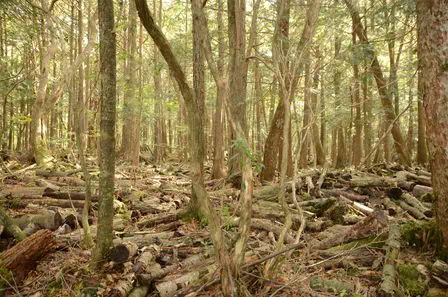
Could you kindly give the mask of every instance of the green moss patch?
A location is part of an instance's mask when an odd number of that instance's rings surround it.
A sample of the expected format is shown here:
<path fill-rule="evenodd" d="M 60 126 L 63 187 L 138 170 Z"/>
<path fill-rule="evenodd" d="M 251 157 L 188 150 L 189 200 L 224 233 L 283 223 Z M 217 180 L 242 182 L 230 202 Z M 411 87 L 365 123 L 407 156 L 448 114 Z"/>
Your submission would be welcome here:
<path fill-rule="evenodd" d="M 425 282 L 425 278 L 417 269 L 415 265 L 407 264 L 400 264 L 397 269 L 398 271 L 398 276 L 401 288 L 405 296 L 410 296 L 414 297 L 421 296 L 425 296 L 427 290 L 427 286 Z"/>

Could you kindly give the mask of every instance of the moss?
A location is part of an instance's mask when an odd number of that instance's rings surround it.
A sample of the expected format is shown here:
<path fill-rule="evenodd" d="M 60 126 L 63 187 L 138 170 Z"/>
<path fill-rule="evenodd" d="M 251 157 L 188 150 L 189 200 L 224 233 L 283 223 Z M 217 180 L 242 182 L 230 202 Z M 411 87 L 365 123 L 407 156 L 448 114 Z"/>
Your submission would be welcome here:
<path fill-rule="evenodd" d="M 188 206 L 187 212 L 181 216 L 181 218 L 183 221 L 190 222 L 194 220 L 195 220 L 199 223 L 201 227 L 204 227 L 208 225 L 208 223 L 207 219 L 205 215 L 202 211 L 195 211 L 193 208 L 189 207 Z"/>
<path fill-rule="evenodd" d="M 401 231 L 402 239 L 407 242 L 408 245 L 415 248 L 420 252 L 435 252 L 440 259 L 447 261 L 448 259 L 448 248 L 444 247 L 444 244 L 442 232 L 437 227 L 435 220 L 433 220 L 426 222 L 416 222 L 412 221 L 401 225 Z"/>
<path fill-rule="evenodd" d="M 409 264 L 400 264 L 398 267 L 398 276 L 402 290 L 409 296 L 415 297 L 420 296 L 424 296 L 428 288 L 425 282 L 425 278 L 417 269 L 415 265 Z"/>
<path fill-rule="evenodd" d="M 47 297 L 54 297 L 58 296 L 62 288 L 62 282 L 60 278 L 57 278 L 59 279 L 54 280 L 48 284 L 47 291 L 46 291 L 44 296 Z"/>
<path fill-rule="evenodd" d="M 10 284 L 12 280 L 13 282 L 11 273 L 3 264 L 1 260 L 0 262 L 0 296 L 2 291 L 2 290 L 8 288 L 9 286 L 9 282 Z"/>

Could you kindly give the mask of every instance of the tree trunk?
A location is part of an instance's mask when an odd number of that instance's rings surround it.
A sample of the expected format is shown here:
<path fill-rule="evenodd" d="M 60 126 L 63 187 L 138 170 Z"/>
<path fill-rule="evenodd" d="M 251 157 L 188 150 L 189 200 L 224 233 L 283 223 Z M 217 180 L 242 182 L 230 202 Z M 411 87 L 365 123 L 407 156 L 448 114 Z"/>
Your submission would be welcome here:
<path fill-rule="evenodd" d="M 336 132 L 334 133 L 335 139 L 335 159 L 333 159 L 336 168 L 343 168 L 346 164 L 346 150 L 344 137 L 343 126 L 342 118 L 338 118 L 336 125 Z M 334 86 L 335 104 L 337 110 L 341 110 L 341 96 L 340 92 L 341 78 L 340 62 L 341 56 L 340 58 L 341 39 L 338 37 L 336 37 L 335 44 L 335 59 L 338 65 L 336 65 L 334 75 Z"/>
<path fill-rule="evenodd" d="M 140 119 L 140 109 L 138 97 L 135 91 L 136 87 L 136 71 L 137 65 L 136 61 L 137 25 L 137 14 L 134 1 L 130 1 L 129 5 L 127 35 L 128 52 L 125 73 L 126 86 L 123 101 L 123 112 L 124 122 L 122 136 L 122 151 L 124 158 L 134 166 L 138 166 L 140 149 L 140 131 L 138 131 Z"/>
<path fill-rule="evenodd" d="M 352 149 L 352 164 L 357 167 L 360 164 L 362 156 L 362 140 L 361 111 L 361 106 L 359 76 L 359 68 L 357 58 L 358 57 L 354 56 L 353 61 L 353 75 L 354 81 L 352 90 L 353 102 L 355 110 L 355 120 L 354 118 L 355 133 L 353 138 Z M 352 46 L 356 49 L 357 45 L 355 29 L 355 25 L 352 21 Z"/>
<path fill-rule="evenodd" d="M 384 78 L 380 63 L 376 54 L 373 49 L 369 48 L 368 54 L 371 59 L 371 66 L 370 68 L 376 82 L 381 101 L 384 110 L 387 126 L 392 125 L 392 130 L 391 130 L 394 141 L 395 147 L 401 161 L 406 165 L 410 165 L 410 160 L 406 145 L 406 143 L 401 131 L 399 124 L 396 120 L 397 115 L 395 112 L 391 96 L 387 91 L 387 84 Z M 345 3 L 350 13 L 355 26 L 356 34 L 362 44 L 369 45 L 369 41 L 365 30 L 358 12 L 355 8 L 350 0 L 344 0 Z"/>
<path fill-rule="evenodd" d="M 246 32 L 245 19 L 246 7 L 245 0 L 227 0 L 228 16 L 228 33 L 230 54 L 229 67 L 229 98 L 231 102 L 230 107 L 235 120 L 240 123 L 245 135 L 247 132 L 246 107 L 247 68 L 246 65 L 246 45 L 245 36 Z M 229 175 L 234 178 L 238 179 L 241 175 L 241 157 L 238 152 L 238 140 L 233 130 L 231 137 L 232 144 L 229 155 Z"/>
<path fill-rule="evenodd" d="M 318 102 L 318 98 L 317 91 L 319 87 L 319 81 L 321 81 L 320 72 L 320 60 L 319 62 L 320 57 L 317 57 L 318 61 L 315 70 L 314 68 L 313 83 L 313 91 L 311 95 L 311 110 L 312 118 L 311 116 L 312 130 L 312 136 L 316 154 L 316 166 L 322 166 L 325 164 L 326 160 L 325 154 L 319 133 L 319 128 L 318 124 L 319 118 Z"/>
<path fill-rule="evenodd" d="M 99 13 L 100 43 L 100 69 L 101 87 L 100 91 L 101 105 L 100 138 L 99 164 L 100 170 L 99 184 L 100 198 L 98 216 L 97 241 L 92 261 L 93 267 L 98 267 L 105 261 L 109 254 L 113 239 L 113 224 L 114 210 L 113 206 L 114 194 L 115 152 L 115 129 L 116 107 L 116 41 L 114 19 L 114 10 L 112 0 L 98 0 Z"/>
<path fill-rule="evenodd" d="M 191 177 L 193 190 L 197 195 L 201 210 L 206 217 L 209 225 L 211 238 L 214 245 L 218 261 L 222 267 L 222 273 L 221 278 L 225 296 L 232 296 L 234 287 L 233 275 L 230 258 L 227 252 L 227 248 L 221 230 L 221 225 L 220 220 L 209 201 L 205 188 L 202 169 L 203 169 L 203 161 L 202 157 L 198 152 L 203 145 L 202 141 L 204 131 L 202 125 L 202 121 L 199 115 L 199 107 L 194 97 L 195 94 L 188 84 L 186 77 L 168 41 L 160 29 L 155 23 L 144 0 L 135 0 L 139 18 L 150 35 L 163 56 L 169 67 L 171 72 L 177 83 L 181 92 L 187 109 L 190 134 L 191 170 Z"/>
<path fill-rule="evenodd" d="M 448 142 L 448 78 L 447 74 L 448 52 L 448 41 L 446 34 L 446 28 L 448 25 L 448 2 L 439 0 L 429 1 L 417 0 L 417 20 L 419 36 L 419 65 L 422 72 L 422 77 L 426 78 L 422 82 L 422 89 L 423 101 L 427 123 L 427 131 L 432 178 L 432 183 L 436 205 L 436 212 L 438 225 L 443 234 L 445 245 L 448 245 L 448 217 L 445 212 L 448 208 L 448 156 L 447 152 Z"/>

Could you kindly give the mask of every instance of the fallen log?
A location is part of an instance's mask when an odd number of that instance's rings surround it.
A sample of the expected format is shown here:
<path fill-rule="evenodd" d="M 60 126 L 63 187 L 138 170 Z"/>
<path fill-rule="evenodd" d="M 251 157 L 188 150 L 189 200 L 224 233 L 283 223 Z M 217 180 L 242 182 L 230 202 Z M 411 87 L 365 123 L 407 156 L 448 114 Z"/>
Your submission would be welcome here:
<path fill-rule="evenodd" d="M 147 294 L 149 290 L 149 286 L 140 286 L 133 288 L 131 292 L 129 293 L 128 297 L 143 297 L 147 296 Z"/>
<path fill-rule="evenodd" d="M 375 209 L 373 213 L 372 213 L 361 221 L 351 226 L 347 229 L 337 233 L 333 235 L 328 238 L 321 241 L 313 246 L 316 249 L 327 249 L 334 246 L 343 244 L 352 241 L 368 237 L 375 234 L 386 226 L 387 226 L 387 215 L 383 211 L 379 209 Z"/>
<path fill-rule="evenodd" d="M 160 233 L 153 233 L 147 234 L 137 235 L 130 237 L 126 237 L 118 239 L 116 239 L 113 241 L 115 245 L 125 242 L 132 242 L 136 244 L 139 248 L 146 246 L 148 246 L 154 244 L 160 244 L 162 240 L 171 238 L 174 236 L 174 232 L 164 232 Z"/>
<path fill-rule="evenodd" d="M 51 231 L 43 229 L 28 237 L 11 248 L 0 254 L 0 258 L 4 267 L 13 273 L 14 278 L 16 282 L 21 282 L 27 275 L 27 274 L 37 266 L 37 262 L 49 253 L 53 251 L 57 244 L 56 240 Z"/>
<path fill-rule="evenodd" d="M 389 227 L 389 234 L 388 238 L 386 242 L 386 254 L 383 267 L 383 280 L 380 287 L 378 292 L 379 296 L 384 297 L 390 297 L 395 296 L 396 290 L 396 274 L 395 263 L 398 258 L 399 253 L 400 249 L 400 227 L 396 224 L 394 224 Z"/>
<path fill-rule="evenodd" d="M 151 266 L 155 260 L 156 256 L 159 254 L 156 249 L 150 248 L 142 252 L 142 253 L 137 259 L 134 264 L 133 269 L 134 273 L 143 273 L 149 270 Z"/>
<path fill-rule="evenodd" d="M 56 191 L 50 188 L 45 188 L 44 192 L 43 192 L 42 196 L 56 199 L 67 200 L 71 200 L 84 201 L 85 199 L 85 193 L 83 192 L 74 192 L 76 191 L 70 192 L 66 192 Z M 99 196 L 97 195 L 92 195 L 91 200 L 91 201 L 95 202 L 99 201 Z"/>
<path fill-rule="evenodd" d="M 325 292 L 341 294 L 350 294 L 354 292 L 355 290 L 355 286 L 353 283 L 340 281 L 335 279 L 324 279 L 318 276 L 313 276 L 310 281 L 310 287 L 314 290 L 322 292 Z"/>
<path fill-rule="evenodd" d="M 187 258 L 181 262 L 176 264 L 169 265 L 163 268 L 160 267 L 160 265 L 153 265 L 149 270 L 144 273 L 138 274 L 137 278 L 140 284 L 150 285 L 153 281 L 164 277 L 172 273 L 176 272 L 179 268 L 187 269 L 194 266 L 198 265 L 209 260 L 210 258 L 210 254 L 206 253 L 204 254 L 200 254 L 191 256 Z"/>
<path fill-rule="evenodd" d="M 59 171 L 50 171 L 46 170 L 38 169 L 35 171 L 37 176 L 40 176 L 48 178 L 49 177 L 65 177 L 70 176 L 74 174 L 82 172 L 82 169 L 80 168 L 77 169 L 65 172 Z"/>
<path fill-rule="evenodd" d="M 173 201 L 173 203 L 161 203 L 160 199 L 153 199 L 149 200 L 142 200 L 144 201 L 137 200 L 133 200 L 129 201 L 128 205 L 131 210 L 138 210 L 142 215 L 153 214 L 157 214 L 164 213 L 172 211 L 176 209 L 176 205 Z"/>
<path fill-rule="evenodd" d="M 399 206 L 406 211 L 413 217 L 419 220 L 429 220 L 429 218 L 422 212 L 418 209 L 406 203 L 405 201 L 399 200 L 398 203 Z"/>
<path fill-rule="evenodd" d="M 420 185 L 416 185 L 413 189 L 414 190 L 412 192 L 414 196 L 420 199 L 423 195 L 428 194 L 432 194 L 433 192 L 433 188 L 428 186 Z"/>
<path fill-rule="evenodd" d="M 164 281 L 160 283 L 155 286 L 156 290 L 159 294 L 160 297 L 171 297 L 176 295 L 177 291 L 183 289 L 196 283 L 202 278 L 207 275 L 214 273 L 218 267 L 215 263 L 210 265 L 201 267 L 197 270 L 189 272 L 178 277 L 174 279 Z"/>
<path fill-rule="evenodd" d="M 84 201 L 74 200 L 62 200 L 50 198 L 45 198 L 47 199 L 23 199 L 20 201 L 26 204 L 32 204 L 44 206 L 50 206 L 64 208 L 71 208 L 82 209 L 84 205 Z"/>
<path fill-rule="evenodd" d="M 148 228 L 164 223 L 169 223 L 180 219 L 187 214 L 188 210 L 182 209 L 173 213 L 163 214 L 162 214 L 144 219 L 140 221 L 137 225 L 140 228 Z"/>
<path fill-rule="evenodd" d="M 46 211 L 41 214 L 29 215 L 25 215 L 20 217 L 14 218 L 14 222 L 22 229 L 25 229 L 29 224 L 33 224 L 42 229 L 48 229 L 52 231 L 56 230 L 56 229 L 64 224 L 64 220 L 61 214 L 57 211 Z"/>
<path fill-rule="evenodd" d="M 412 173 L 408 171 L 400 171 L 396 173 L 397 178 L 403 179 L 410 180 L 418 184 L 424 185 L 427 186 L 431 186 L 431 177 L 423 175 L 419 175 Z"/>
<path fill-rule="evenodd" d="M 346 190 L 336 189 L 322 189 L 321 192 L 330 197 L 337 197 L 342 196 L 350 200 L 358 202 L 363 202 L 368 200 L 369 198 L 370 197 L 366 195 L 362 195 L 355 193 L 347 192 Z"/>
<path fill-rule="evenodd" d="M 262 219 L 252 218 L 251 223 L 251 228 L 263 230 L 270 232 L 273 232 L 278 238 L 282 231 L 282 227 L 277 225 L 266 219 Z M 225 225 L 230 227 L 230 226 L 234 227 L 238 226 L 239 222 L 239 218 L 237 217 L 235 218 L 230 218 L 227 222 L 226 220 Z M 285 243 L 290 244 L 294 243 L 295 239 L 288 233 L 286 233 L 284 239 Z"/>
<path fill-rule="evenodd" d="M 37 186 L 42 187 L 46 189 L 50 189 L 54 191 L 60 191 L 61 188 L 58 186 L 44 179 L 37 179 L 35 182 L 35 183 Z"/>
<path fill-rule="evenodd" d="M 111 290 L 107 296 L 112 297 L 126 297 L 132 291 L 133 287 L 134 273 L 128 273 L 128 274 L 121 278 Z"/>
<path fill-rule="evenodd" d="M 114 261 L 116 263 L 121 264 L 126 262 L 130 260 L 136 255 L 138 251 L 138 247 L 136 243 L 128 241 L 127 242 L 123 242 L 116 245 L 112 248 L 110 256 L 110 260 Z"/>
<path fill-rule="evenodd" d="M 447 263 L 440 260 L 437 260 L 432 266 L 432 277 L 437 281 L 444 286 L 448 286 L 448 265 Z"/>
<path fill-rule="evenodd" d="M 377 187 L 381 188 L 392 187 L 399 187 L 406 190 L 410 191 L 414 185 L 413 183 L 401 178 L 384 177 L 375 175 L 369 175 L 365 176 L 355 177 L 348 181 L 340 180 L 345 183 L 346 183 L 352 187 Z"/>
<path fill-rule="evenodd" d="M 0 224 L 4 227 L 4 231 L 8 233 L 14 237 L 17 241 L 21 241 L 25 238 L 25 234 L 22 231 L 16 224 L 13 219 L 11 219 L 7 213 L 3 208 L 4 207 L 0 206 Z"/>
<path fill-rule="evenodd" d="M 408 193 L 403 193 L 401 197 L 403 198 L 406 203 L 417 209 L 421 212 L 426 216 L 428 217 L 432 217 L 432 211 L 424 206 L 419 200 L 410 194 Z"/>

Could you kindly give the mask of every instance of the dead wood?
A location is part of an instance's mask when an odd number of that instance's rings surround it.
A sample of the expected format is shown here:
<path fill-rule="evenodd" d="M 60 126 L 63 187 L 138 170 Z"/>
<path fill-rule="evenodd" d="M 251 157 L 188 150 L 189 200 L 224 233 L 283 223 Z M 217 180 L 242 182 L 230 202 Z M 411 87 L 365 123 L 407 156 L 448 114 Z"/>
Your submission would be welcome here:
<path fill-rule="evenodd" d="M 394 224 L 389 227 L 389 234 L 388 238 L 386 242 L 386 254 L 383 267 L 383 280 L 380 287 L 378 292 L 379 296 L 384 297 L 390 297 L 395 296 L 396 288 L 396 275 L 395 262 L 397 261 L 400 249 L 400 228 L 398 224 Z"/>
<path fill-rule="evenodd" d="M 431 177 L 423 175 L 418 175 L 408 171 L 400 171 L 396 173 L 397 178 L 402 179 L 406 179 L 407 181 L 411 181 L 421 185 L 430 186 L 431 186 Z"/>
<path fill-rule="evenodd" d="M 367 201 L 369 197 L 366 195 L 361 195 L 356 193 L 348 192 L 347 190 L 335 189 L 321 189 L 322 192 L 325 196 L 334 197 L 332 196 L 337 197 L 342 196 L 348 199 L 353 201 L 362 202 Z"/>
<path fill-rule="evenodd" d="M 364 176 L 355 177 L 348 181 L 341 181 L 348 184 L 352 187 L 377 187 L 381 188 L 394 187 L 399 187 L 406 190 L 411 190 L 414 185 L 413 183 L 408 181 L 404 179 L 398 178 L 386 177 L 374 175 L 368 175 Z"/>
<path fill-rule="evenodd" d="M 17 282 L 21 282 L 26 277 L 28 273 L 36 267 L 38 261 L 47 254 L 53 251 L 57 244 L 56 240 L 51 231 L 47 230 L 40 230 L 22 241 L 13 247 L 0 254 L 0 258 L 4 266 L 13 273 L 14 278 Z"/>
<path fill-rule="evenodd" d="M 125 237 L 121 239 L 115 239 L 114 242 L 115 245 L 125 242 L 132 242 L 136 244 L 139 248 L 146 246 L 150 246 L 150 245 L 159 243 L 160 244 L 163 240 L 170 239 L 174 236 L 174 232 L 163 232 L 161 233 L 153 233 L 147 234 L 137 235 L 130 237 Z"/>
<path fill-rule="evenodd" d="M 155 286 L 158 293 L 160 297 L 170 297 L 175 296 L 178 291 L 192 285 L 196 283 L 202 278 L 207 275 L 214 273 L 217 269 L 217 264 L 212 264 L 207 266 L 203 266 L 196 270 L 186 273 L 185 273 L 178 277 L 170 280 L 166 280 L 160 283 Z"/>
<path fill-rule="evenodd" d="M 180 219 L 187 214 L 187 210 L 182 209 L 175 212 L 176 213 L 171 213 L 161 214 L 156 216 L 152 216 L 148 218 L 142 220 L 136 225 L 140 228 L 148 228 L 164 223 L 169 223 Z"/>
<path fill-rule="evenodd" d="M 346 294 L 350 294 L 354 292 L 355 290 L 355 286 L 353 283 L 340 281 L 335 279 L 326 279 L 322 278 L 319 276 L 313 276 L 310 281 L 310 287 L 314 290 L 323 292 L 327 292 L 340 294 L 344 293 Z"/>
<path fill-rule="evenodd" d="M 134 272 L 139 274 L 147 272 L 153 264 L 155 260 L 159 253 L 156 249 L 150 247 L 142 252 L 138 257 L 134 264 L 133 269 Z"/>
<path fill-rule="evenodd" d="M 406 211 L 413 217 L 419 220 L 429 220 L 429 218 L 422 212 L 418 209 L 406 203 L 405 201 L 400 200 L 397 202 L 400 207 Z"/>
<path fill-rule="evenodd" d="M 140 286 L 133 288 L 131 292 L 129 293 L 128 297 L 143 297 L 147 296 L 147 294 L 149 290 L 149 286 Z"/>
<path fill-rule="evenodd" d="M 164 213 L 172 211 L 176 209 L 176 204 L 172 201 L 168 203 L 161 203 L 160 199 L 155 198 L 157 199 L 144 200 L 140 201 L 141 200 L 132 200 L 127 203 L 127 204 L 131 210 L 138 210 L 142 215 L 153 214 L 157 214 Z"/>
<path fill-rule="evenodd" d="M 25 238 L 25 234 L 22 231 L 17 225 L 12 218 L 10 218 L 6 211 L 0 205 L 0 225 L 4 226 L 4 231 L 9 234 L 13 236 L 17 241 L 21 241 Z"/>
<path fill-rule="evenodd" d="M 253 218 L 251 221 L 251 228 L 254 229 L 264 230 L 268 232 L 272 232 L 278 237 L 279 237 L 282 231 L 282 226 L 277 225 L 271 222 L 270 220 L 264 219 Z M 226 227 L 227 226 L 238 226 L 239 222 L 239 218 L 232 218 L 225 222 Z M 284 239 L 285 243 L 290 244 L 294 243 L 294 238 L 288 233 L 286 233 Z"/>
<path fill-rule="evenodd" d="M 413 189 L 412 193 L 413 193 L 414 196 L 420 199 L 420 198 L 426 194 L 432 194 L 433 192 L 433 188 L 428 186 L 420 185 L 416 185 Z"/>
<path fill-rule="evenodd" d="M 352 241 L 360 239 L 366 238 L 375 234 L 382 229 L 387 225 L 387 217 L 385 213 L 379 209 L 375 209 L 375 211 L 358 223 L 352 226 L 347 229 L 335 234 L 328 238 L 321 241 L 312 247 L 318 249 L 326 249 Z"/>
<path fill-rule="evenodd" d="M 64 200 L 49 198 L 45 198 L 47 199 L 23 199 L 20 201 L 26 204 L 32 204 L 44 206 L 50 207 L 49 206 L 64 208 L 71 208 L 82 209 L 84 204 L 84 202 L 83 201 L 75 200 Z"/>
<path fill-rule="evenodd" d="M 113 247 L 111 251 L 110 260 L 114 261 L 116 263 L 120 263 L 118 264 L 124 263 L 130 260 L 136 255 L 138 251 L 138 247 L 136 243 L 128 241 L 117 244 Z"/>
<path fill-rule="evenodd" d="M 37 176 L 40 176 L 48 178 L 49 177 L 65 177 L 70 176 L 74 174 L 82 172 L 82 169 L 79 168 L 74 170 L 65 172 L 59 171 L 50 171 L 38 169 L 35 171 Z"/>
<path fill-rule="evenodd" d="M 58 186 L 44 179 L 37 179 L 35 182 L 36 185 L 40 187 L 44 187 L 46 189 L 50 189 L 54 191 L 60 191 L 61 188 Z"/>
<path fill-rule="evenodd" d="M 428 217 L 432 217 L 432 211 L 424 206 L 419 200 L 410 194 L 408 193 L 403 193 L 402 197 L 406 203 L 417 209 L 424 214 L 424 215 Z"/>
<path fill-rule="evenodd" d="M 45 188 L 45 189 L 42 195 L 45 197 L 48 197 L 56 199 L 66 200 L 70 200 L 84 201 L 86 196 L 84 192 L 67 192 L 55 191 L 51 188 Z M 99 200 L 99 196 L 97 195 L 92 195 L 91 200 L 92 201 L 97 201 Z"/>
<path fill-rule="evenodd" d="M 116 285 L 112 288 L 107 296 L 112 297 L 126 297 L 132 290 L 134 286 L 133 283 L 134 277 L 134 273 L 128 273 L 118 281 Z"/>
<path fill-rule="evenodd" d="M 29 224 L 33 224 L 40 229 L 48 229 L 53 231 L 64 224 L 64 220 L 61 214 L 57 211 L 46 211 L 40 214 L 30 215 L 25 215 L 14 219 L 14 221 L 21 229 L 25 229 Z"/>
<path fill-rule="evenodd" d="M 447 263 L 440 260 L 437 260 L 432 266 L 432 277 L 438 282 L 444 286 L 448 287 L 448 265 Z"/>
<path fill-rule="evenodd" d="M 153 281 L 164 277 L 175 272 L 180 269 L 188 269 L 191 267 L 196 266 L 210 259 L 210 253 L 203 253 L 205 254 L 194 255 L 187 258 L 181 262 L 177 264 L 173 264 L 162 268 L 159 266 L 154 266 L 144 273 L 137 275 L 137 278 L 140 283 L 149 285 Z"/>

